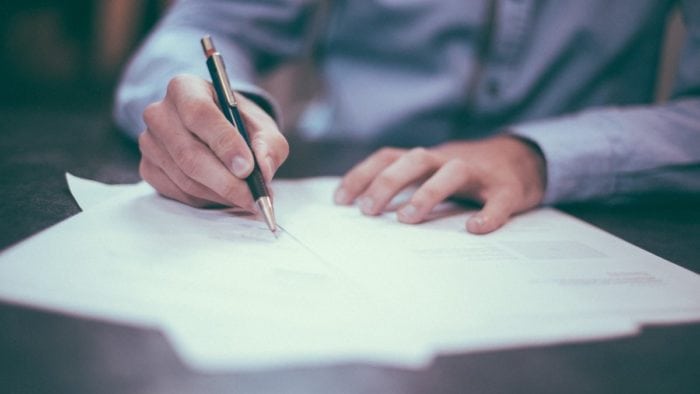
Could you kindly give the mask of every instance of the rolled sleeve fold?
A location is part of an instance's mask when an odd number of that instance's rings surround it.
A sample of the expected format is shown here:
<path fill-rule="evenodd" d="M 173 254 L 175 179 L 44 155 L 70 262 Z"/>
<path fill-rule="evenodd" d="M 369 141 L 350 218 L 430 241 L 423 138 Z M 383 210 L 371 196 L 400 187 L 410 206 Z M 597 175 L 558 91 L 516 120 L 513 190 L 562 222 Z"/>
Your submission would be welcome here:
<path fill-rule="evenodd" d="M 614 166 L 615 144 L 607 130 L 616 125 L 605 117 L 589 113 L 583 113 L 577 115 L 534 122 L 513 126 L 509 129 L 511 134 L 527 139 L 538 145 L 545 158 L 547 174 L 547 185 L 543 202 L 545 204 L 577 200 L 592 199 L 596 197 L 611 194 L 615 188 Z"/>

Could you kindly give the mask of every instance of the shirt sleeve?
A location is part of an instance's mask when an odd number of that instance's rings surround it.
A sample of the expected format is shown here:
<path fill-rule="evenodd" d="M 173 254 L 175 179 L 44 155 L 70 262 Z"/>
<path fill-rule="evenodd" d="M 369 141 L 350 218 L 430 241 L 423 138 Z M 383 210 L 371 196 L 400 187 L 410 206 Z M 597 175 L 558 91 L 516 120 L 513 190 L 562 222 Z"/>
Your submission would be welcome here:
<path fill-rule="evenodd" d="M 255 101 L 275 118 L 279 119 L 279 112 L 272 98 L 255 84 L 260 74 L 274 67 L 284 60 L 303 54 L 310 45 L 310 23 L 307 23 L 315 8 L 315 2 L 308 0 L 240 0 L 236 1 L 214 0 L 181 0 L 175 2 L 129 62 L 123 74 L 116 92 L 113 112 L 116 123 L 126 133 L 135 138 L 145 127 L 142 117 L 143 110 L 148 104 L 163 99 L 169 80 L 176 75 L 188 73 L 210 80 L 200 44 L 201 36 L 211 35 L 226 64 L 232 87 Z"/>
<path fill-rule="evenodd" d="M 592 109 L 579 113 L 546 120 L 512 126 L 509 132 L 537 144 L 546 158 L 547 182 L 544 204 L 600 199 L 657 191 L 700 193 L 700 2 L 689 0 L 681 3 L 687 34 L 676 77 L 672 99 L 667 104 Z"/>

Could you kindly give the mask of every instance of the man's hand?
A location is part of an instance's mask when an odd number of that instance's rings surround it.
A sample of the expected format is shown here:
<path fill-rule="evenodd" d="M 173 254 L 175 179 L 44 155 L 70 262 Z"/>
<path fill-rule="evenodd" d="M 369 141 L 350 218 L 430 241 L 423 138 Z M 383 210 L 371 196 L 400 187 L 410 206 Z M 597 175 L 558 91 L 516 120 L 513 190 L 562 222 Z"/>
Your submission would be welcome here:
<path fill-rule="evenodd" d="M 410 150 L 387 148 L 380 150 L 350 170 L 344 177 L 334 197 L 337 204 L 350 204 L 356 200 L 362 212 L 368 215 L 379 215 L 391 200 L 405 187 L 415 184 L 420 185 L 409 201 L 398 210 L 397 215 L 399 221 L 406 223 L 420 223 L 436 205 L 450 197 L 467 198 L 484 204 L 482 209 L 468 220 L 466 227 L 469 232 L 479 234 L 491 232 L 502 226 L 513 214 L 533 208 L 541 203 L 546 183 L 546 173 L 544 159 L 539 149 L 529 143 L 512 136 L 500 136 L 476 142 L 452 142 L 431 149 L 417 148 Z"/>
<path fill-rule="evenodd" d="M 245 181 L 253 168 L 253 156 L 244 139 L 225 117 L 218 106 L 215 93 L 211 84 L 195 76 L 183 75 L 171 79 L 164 100 L 150 104 L 145 110 L 143 116 L 147 129 L 139 136 L 139 145 L 142 155 L 140 166 L 140 175 L 164 196 L 198 207 L 216 204 L 238 206 L 252 211 L 256 207 Z M 252 146 L 265 179 L 269 182 L 277 170 L 287 157 L 289 149 L 287 142 L 270 116 L 245 96 L 238 93 L 237 97 L 243 119 L 250 135 Z"/>

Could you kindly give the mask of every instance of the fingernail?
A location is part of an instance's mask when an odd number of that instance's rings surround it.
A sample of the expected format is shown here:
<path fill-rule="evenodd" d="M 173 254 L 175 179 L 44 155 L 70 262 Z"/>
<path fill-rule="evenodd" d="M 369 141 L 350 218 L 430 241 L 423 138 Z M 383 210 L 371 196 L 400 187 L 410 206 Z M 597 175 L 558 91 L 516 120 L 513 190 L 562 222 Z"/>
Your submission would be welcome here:
<path fill-rule="evenodd" d="M 249 165 L 248 161 L 241 156 L 235 156 L 232 161 L 232 170 L 233 174 L 239 178 L 244 178 L 247 174 L 249 169 Z"/>
<path fill-rule="evenodd" d="M 349 203 L 348 198 L 349 197 L 347 192 L 342 188 L 338 188 L 334 194 L 334 200 L 336 204 L 339 204 L 344 205 Z"/>
<path fill-rule="evenodd" d="M 397 212 L 400 220 L 403 221 L 412 221 L 417 213 L 417 209 L 414 205 L 410 204 L 408 204 L 404 206 Z"/>
<path fill-rule="evenodd" d="M 373 199 L 369 197 L 360 197 L 362 198 L 358 199 L 358 203 L 362 212 L 366 214 L 372 214 L 374 203 Z"/>
<path fill-rule="evenodd" d="M 468 222 L 468 230 L 471 232 L 478 231 L 484 225 L 485 221 L 485 219 L 481 216 L 475 215 L 470 218 Z"/>

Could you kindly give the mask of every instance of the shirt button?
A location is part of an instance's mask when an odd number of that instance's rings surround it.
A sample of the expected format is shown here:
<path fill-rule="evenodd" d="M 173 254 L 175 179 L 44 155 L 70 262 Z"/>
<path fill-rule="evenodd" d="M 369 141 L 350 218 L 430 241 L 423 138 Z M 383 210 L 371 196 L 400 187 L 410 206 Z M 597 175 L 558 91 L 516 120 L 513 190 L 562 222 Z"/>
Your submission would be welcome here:
<path fill-rule="evenodd" d="M 491 79 L 487 81 L 486 86 L 486 93 L 490 96 L 495 97 L 499 95 L 501 89 L 500 84 L 497 80 L 493 79 Z"/>

